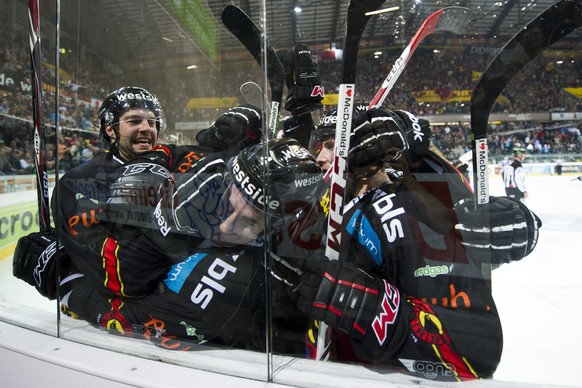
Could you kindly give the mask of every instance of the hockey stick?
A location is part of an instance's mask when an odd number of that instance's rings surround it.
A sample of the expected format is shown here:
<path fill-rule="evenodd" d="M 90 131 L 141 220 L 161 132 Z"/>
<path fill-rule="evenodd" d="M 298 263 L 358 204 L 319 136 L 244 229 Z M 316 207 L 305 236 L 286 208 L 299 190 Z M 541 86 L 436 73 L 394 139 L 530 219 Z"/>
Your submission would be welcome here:
<path fill-rule="evenodd" d="M 36 174 L 39 217 L 39 225 L 41 231 L 50 231 L 49 183 L 48 172 L 45 170 L 46 166 L 46 136 L 42 116 L 42 101 L 41 52 L 40 29 L 39 0 L 29 0 L 28 6 L 29 18 L 29 37 L 31 61 L 31 77 L 33 86 L 32 93 L 33 122 L 34 130 L 33 136 L 34 142 L 34 161 Z"/>
<path fill-rule="evenodd" d="M 261 57 L 261 31 L 251 18 L 241 9 L 237 6 L 233 5 L 227 5 L 223 10 L 221 14 L 222 21 L 225 26 L 246 48 L 254 58 L 259 65 L 262 66 Z M 283 66 L 276 52 L 267 40 L 267 75 L 271 91 L 271 101 L 270 112 L 268 120 L 268 128 L 270 137 L 274 139 L 277 131 L 280 107 L 282 101 L 284 84 L 285 78 Z"/>
<path fill-rule="evenodd" d="M 582 14 L 582 0 L 561 0 L 538 15 L 527 24 L 504 45 L 482 74 L 472 93 L 470 111 L 471 117 L 473 173 L 475 207 L 489 203 L 488 151 L 487 138 L 487 127 L 490 111 L 495 102 L 512 78 L 534 58 L 553 44 L 581 25 L 582 18 L 575 16 Z M 535 47 L 527 46 L 524 42 L 524 37 L 536 29 L 540 29 L 543 37 L 542 43 Z M 491 288 L 491 273 L 494 265 L 485 262 L 482 266 L 482 271 Z M 525 56 L 506 56 L 507 52 L 515 49 L 516 45 L 524 48 Z"/>
<path fill-rule="evenodd" d="M 346 19 L 346 30 L 342 68 L 342 82 L 339 89 L 335 141 L 334 160 L 330 169 L 331 173 L 330 200 L 330 206 L 327 227 L 327 232 L 325 256 L 328 260 L 338 260 L 341 241 L 341 233 L 343 218 L 343 206 L 347 183 L 345 175 L 351 130 L 351 124 L 355 94 L 355 86 L 357 55 L 362 34 L 370 17 L 366 13 L 375 10 L 383 4 L 385 0 L 374 0 L 362 1 L 350 0 L 348 7 L 348 11 Z M 316 351 L 316 360 L 326 360 L 330 358 L 332 339 L 332 333 L 329 327 L 323 322 L 319 322 Z"/>
<path fill-rule="evenodd" d="M 471 96 L 471 123 L 473 154 L 473 170 L 475 198 L 476 206 L 489 203 L 488 165 L 487 125 L 491 108 L 511 79 L 534 58 L 553 44 L 567 35 L 582 24 L 582 0 L 561 0 L 542 12 L 528 23 L 503 46 L 481 76 Z M 524 39 L 530 34 L 532 30 L 540 30 L 543 40 L 535 40 L 540 43 L 534 47 Z M 508 56 L 507 52 L 514 51 L 516 46 L 521 46 L 525 55 L 519 56 Z"/>
<path fill-rule="evenodd" d="M 263 99 L 263 95 L 262 91 L 260 87 L 256 82 L 249 81 L 242 84 L 239 89 L 241 95 L 247 104 L 253 105 L 258 107 L 262 106 Z"/>
<path fill-rule="evenodd" d="M 418 47 L 426 37 L 435 32 L 450 32 L 459 34 L 465 31 L 470 23 L 474 15 L 473 11 L 467 8 L 454 6 L 437 10 L 426 19 L 411 40 L 401 55 L 397 60 L 376 94 L 369 104 L 368 109 L 381 105 L 392 89 L 398 79 L 404 70 L 407 64 Z M 350 66 L 344 66 L 343 73 L 344 77 L 350 77 L 350 75 L 344 73 L 352 73 L 351 77 L 355 78 L 355 64 L 353 69 L 349 69 Z M 348 57 L 357 57 L 357 51 L 348 53 Z M 325 179 L 329 179 L 332 168 L 327 173 Z M 344 59 L 346 54 L 344 51 Z M 335 164 L 335 158 L 333 163 Z"/>
<path fill-rule="evenodd" d="M 474 16 L 474 12 L 467 8 L 454 6 L 437 10 L 426 19 L 423 23 L 401 55 L 396 61 L 387 77 L 383 82 L 380 88 L 369 104 L 369 108 L 377 106 L 381 106 L 387 96 L 402 73 L 411 57 L 424 38 L 435 32 L 449 32 L 457 34 L 464 33 Z"/>

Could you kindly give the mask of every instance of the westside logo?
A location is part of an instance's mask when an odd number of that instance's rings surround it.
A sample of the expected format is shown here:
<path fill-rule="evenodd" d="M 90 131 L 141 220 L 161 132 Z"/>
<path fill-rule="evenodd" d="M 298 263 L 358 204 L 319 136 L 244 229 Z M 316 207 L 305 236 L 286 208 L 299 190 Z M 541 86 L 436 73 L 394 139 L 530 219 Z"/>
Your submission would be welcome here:
<path fill-rule="evenodd" d="M 243 193 L 262 206 L 272 210 L 275 210 L 279 208 L 280 202 L 271 198 L 270 196 L 266 196 L 263 194 L 263 190 L 261 186 L 255 182 L 251 182 L 250 176 L 244 171 L 240 167 L 238 160 L 234 160 L 232 165 L 233 177 Z"/>

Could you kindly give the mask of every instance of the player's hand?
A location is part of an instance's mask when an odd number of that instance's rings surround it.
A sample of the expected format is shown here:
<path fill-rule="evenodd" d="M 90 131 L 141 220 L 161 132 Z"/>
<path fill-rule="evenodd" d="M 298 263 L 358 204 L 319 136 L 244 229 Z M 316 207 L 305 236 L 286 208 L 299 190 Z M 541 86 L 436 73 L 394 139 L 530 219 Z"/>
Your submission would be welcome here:
<path fill-rule="evenodd" d="M 19 238 L 13 257 L 13 275 L 18 278 L 23 280 L 37 289 L 40 294 L 52 300 L 57 297 L 56 276 L 56 268 L 57 248 L 55 235 L 51 232 L 35 232 L 23 237 Z M 68 256 L 63 246 L 61 244 L 58 249 L 60 260 L 67 260 Z"/>
<path fill-rule="evenodd" d="M 297 116 L 319 109 L 323 109 L 322 101 L 324 97 L 324 90 L 321 84 L 321 78 L 318 65 L 311 59 L 311 52 L 308 47 L 302 44 L 298 44 L 291 50 L 287 52 L 282 61 L 284 67 L 288 92 L 285 107 L 287 111 L 291 112 L 293 116 Z"/>
<path fill-rule="evenodd" d="M 381 278 L 368 274 L 351 263 L 336 261 L 321 262 L 318 267 L 312 266 L 303 269 L 299 291 L 298 307 L 313 319 L 323 321 L 331 327 L 360 340 L 369 335 L 373 336 L 376 329 L 387 333 L 391 330 L 385 326 L 396 322 L 400 301 L 400 295 L 397 289 Z M 385 316 L 380 327 L 375 328 L 373 323 L 379 315 Z"/>
<path fill-rule="evenodd" d="M 176 189 L 173 198 L 173 217 L 176 226 L 180 232 L 189 236 L 212 239 L 222 221 L 220 207 L 225 185 L 224 176 L 224 165 L 220 163 L 213 163 L 207 158 L 203 158 L 197 166 L 200 172 L 192 173 L 174 174 L 176 182 Z"/>
<path fill-rule="evenodd" d="M 199 132 L 196 137 L 200 145 L 218 150 L 226 150 L 230 149 L 239 150 L 247 146 L 258 143 L 261 139 L 261 133 L 262 113 L 259 107 L 251 105 L 244 105 L 235 107 L 220 115 L 218 119 L 208 128 Z"/>
<path fill-rule="evenodd" d="M 540 228 L 542 223 L 538 216 L 526 207 L 521 201 L 506 197 L 490 197 L 490 203 L 478 206 L 475 210 L 473 197 L 459 201 L 455 206 L 458 222 L 455 229 L 461 233 L 462 243 L 466 248 L 470 258 L 481 261 L 496 264 L 502 264 L 521 259 L 531 253 L 537 244 Z"/>
<path fill-rule="evenodd" d="M 353 130 L 350 142 L 350 148 L 348 158 L 348 166 L 351 170 L 358 168 L 381 165 L 390 160 L 396 158 L 399 153 L 404 152 L 410 148 L 404 133 L 404 129 L 401 125 L 401 119 L 396 114 L 383 108 L 373 108 L 354 117 L 352 125 Z"/>
<path fill-rule="evenodd" d="M 429 120 L 419 118 L 411 113 L 403 110 L 398 110 L 393 112 L 401 118 L 403 125 L 403 129 L 408 142 L 409 148 L 407 157 L 411 162 L 420 158 L 428 151 L 430 144 L 431 132 Z"/>

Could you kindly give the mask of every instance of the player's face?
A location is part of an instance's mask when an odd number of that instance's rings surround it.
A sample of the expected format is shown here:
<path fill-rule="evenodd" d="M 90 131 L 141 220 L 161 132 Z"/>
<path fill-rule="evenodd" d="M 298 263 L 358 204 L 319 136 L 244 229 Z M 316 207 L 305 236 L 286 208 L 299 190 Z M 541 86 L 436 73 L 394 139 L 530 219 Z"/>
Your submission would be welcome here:
<path fill-rule="evenodd" d="M 335 142 L 333 138 L 330 138 L 324 141 L 323 141 L 320 149 L 316 157 L 316 161 L 324 173 L 330 168 L 333 161 L 334 152 L 334 148 Z"/>
<path fill-rule="evenodd" d="M 123 114 L 120 118 L 118 125 L 119 129 L 118 133 L 119 137 L 118 148 L 119 156 L 125 160 L 129 160 L 140 154 L 151 150 L 156 145 L 157 137 L 156 119 L 155 115 L 152 111 L 141 109 L 131 109 Z M 111 126 L 106 129 L 108 134 L 113 141 L 117 135 Z"/>
<path fill-rule="evenodd" d="M 241 194 L 234 184 L 230 189 L 229 201 L 230 203 L 230 211 L 223 221 L 220 225 L 220 234 L 216 242 L 223 244 L 232 245 L 245 244 L 255 240 L 263 233 L 264 227 L 264 213 L 253 207 Z"/>

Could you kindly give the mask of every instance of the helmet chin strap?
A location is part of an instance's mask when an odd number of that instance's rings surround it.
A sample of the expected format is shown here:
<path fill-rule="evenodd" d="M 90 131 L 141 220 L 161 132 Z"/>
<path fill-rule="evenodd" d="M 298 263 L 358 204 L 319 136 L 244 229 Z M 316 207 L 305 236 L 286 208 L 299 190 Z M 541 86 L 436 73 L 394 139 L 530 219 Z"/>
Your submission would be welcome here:
<path fill-rule="evenodd" d="M 121 155 L 119 153 L 119 141 L 120 135 L 119 137 L 119 132 L 114 125 L 110 125 L 110 126 L 113 130 L 115 136 L 113 139 L 110 135 L 109 137 L 111 141 L 109 147 L 109 154 L 111 157 L 115 156 L 121 159 Z"/>

